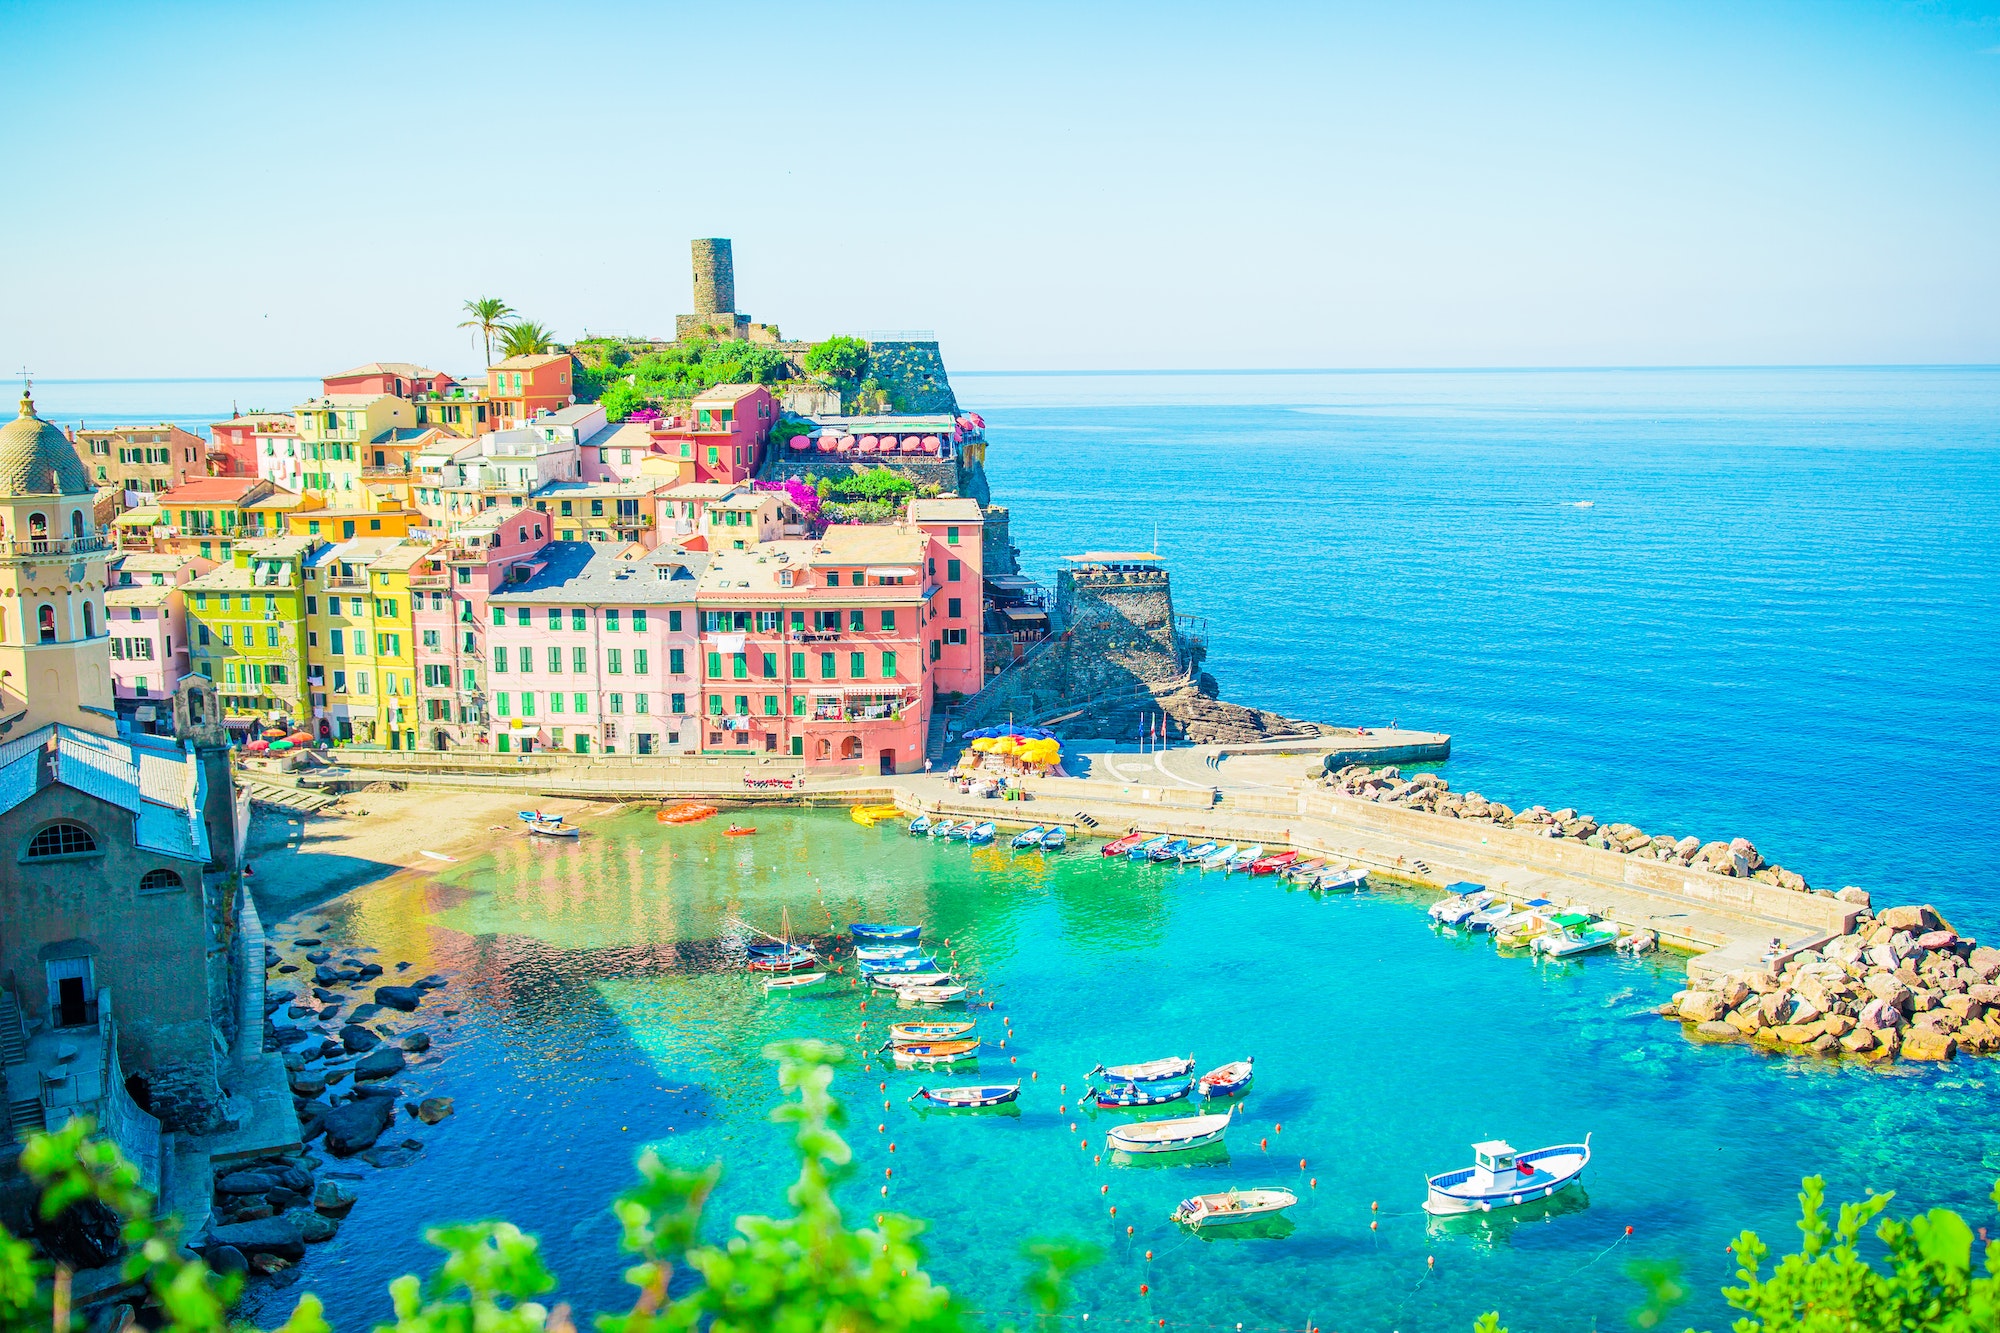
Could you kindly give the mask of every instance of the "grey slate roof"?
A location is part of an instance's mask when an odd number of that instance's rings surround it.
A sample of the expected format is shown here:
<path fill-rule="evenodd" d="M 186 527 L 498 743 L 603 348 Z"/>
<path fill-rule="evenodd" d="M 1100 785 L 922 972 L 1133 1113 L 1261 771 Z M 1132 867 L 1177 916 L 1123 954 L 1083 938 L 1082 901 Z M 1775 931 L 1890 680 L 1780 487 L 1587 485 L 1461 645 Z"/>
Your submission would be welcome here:
<path fill-rule="evenodd" d="M 692 605 L 700 576 L 707 564 L 706 553 L 665 550 L 639 551 L 634 558 L 626 559 L 631 543 L 554 542 L 544 545 L 534 559 L 542 568 L 525 580 L 490 594 L 488 601 L 539 604 Z"/>
<path fill-rule="evenodd" d="M 144 746 L 52 724 L 0 747 L 0 815 L 12 810 L 47 785 L 62 784 L 134 815 L 133 840 L 136 847 L 183 860 L 204 863 L 210 858 L 207 831 L 200 815 L 206 787 L 199 764 L 189 754 L 166 747 Z"/>

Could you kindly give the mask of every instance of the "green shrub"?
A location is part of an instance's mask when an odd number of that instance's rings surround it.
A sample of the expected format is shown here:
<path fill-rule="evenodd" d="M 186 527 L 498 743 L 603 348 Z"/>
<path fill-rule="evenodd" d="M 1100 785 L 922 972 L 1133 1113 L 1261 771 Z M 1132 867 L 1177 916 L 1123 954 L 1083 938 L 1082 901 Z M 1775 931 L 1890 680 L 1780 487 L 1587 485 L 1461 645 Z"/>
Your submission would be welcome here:
<path fill-rule="evenodd" d="M 621 380 L 606 389 L 599 400 L 605 409 L 607 420 L 614 423 L 623 421 L 630 412 L 648 402 L 646 394 L 634 385 Z"/>
<path fill-rule="evenodd" d="M 842 335 L 830 338 L 811 347 L 803 359 L 803 366 L 808 375 L 825 382 L 858 380 L 868 368 L 870 356 L 868 344 L 860 338 Z"/>

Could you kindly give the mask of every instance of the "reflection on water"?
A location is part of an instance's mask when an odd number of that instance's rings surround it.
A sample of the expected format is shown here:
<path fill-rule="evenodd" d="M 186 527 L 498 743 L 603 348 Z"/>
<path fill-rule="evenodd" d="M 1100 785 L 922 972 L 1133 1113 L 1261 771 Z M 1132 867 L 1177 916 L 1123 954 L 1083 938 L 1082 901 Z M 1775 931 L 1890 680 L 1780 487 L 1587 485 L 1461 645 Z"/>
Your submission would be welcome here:
<path fill-rule="evenodd" d="M 1516 1330 L 1578 1328 L 1628 1309 L 1637 1298 L 1617 1263 L 1591 1263 L 1634 1226 L 1630 1254 L 1685 1262 L 1697 1326 L 1727 1318 L 1713 1293 L 1731 1274 L 1723 1247 L 1744 1225 L 1790 1245 L 1798 1177 L 1823 1172 L 1835 1199 L 1895 1187 L 1905 1203 L 1981 1212 L 1995 1105 L 1984 1062 L 1891 1074 L 1694 1045 L 1645 1010 L 1680 984 L 1675 960 L 1597 957 L 1548 968 L 1431 934 L 1417 899 L 1373 893 L 1318 900 L 1257 880 L 1071 853 L 1054 858 L 945 845 L 854 825 L 842 812 L 768 812 L 754 840 L 619 815 L 570 846 L 506 844 L 433 880 L 405 877 L 272 929 L 279 947 L 308 930 L 451 979 L 419 1015 L 434 1043 L 402 1080 L 406 1096 L 451 1095 L 458 1114 L 435 1128 L 407 1119 L 392 1132 L 424 1144 L 413 1164 L 385 1171 L 355 1164 L 362 1204 L 302 1269 L 344 1331 L 386 1318 L 386 1281 L 423 1265 L 422 1223 L 506 1215 L 541 1237 L 564 1299 L 587 1311 L 629 1301 L 608 1204 L 649 1145 L 680 1164 L 724 1163 L 708 1233 L 722 1238 L 736 1213 L 778 1210 L 796 1169 L 783 1133 L 766 1119 L 778 1093 L 763 1047 L 783 1037 L 841 1042 L 854 1057 L 835 1077 L 856 1161 L 842 1200 L 856 1218 L 887 1204 L 931 1222 L 929 1269 L 980 1310 L 1019 1310 L 1023 1240 L 1060 1235 L 1098 1246 L 1105 1258 L 1078 1281 L 1079 1308 L 1108 1319 L 1274 1328 L 1458 1330 L 1497 1305 Z M 835 937 L 850 920 L 909 920 L 994 1008 L 963 1011 L 987 1043 L 966 1071 L 897 1071 L 874 1057 L 889 1022 L 924 1018 L 858 985 L 850 957 L 822 995 L 771 994 L 736 967 L 745 924 L 775 931 L 787 910 L 794 930 Z M 1082 1069 L 1191 1051 L 1203 1069 L 1254 1056 L 1258 1075 L 1224 1144 L 1184 1154 L 1106 1154 L 1104 1132 L 1133 1115 L 1078 1107 Z M 1420 1210 L 1425 1177 L 1463 1162 L 1468 1144 L 1497 1136 L 1523 1146 L 1573 1141 L 1594 1135 L 1589 1208 L 1478 1221 L 1503 1245 L 1436 1233 Z M 1288 1230 L 1239 1245 L 1185 1235 L 1169 1215 L 1192 1192 L 1278 1186 L 1298 1194 Z M 922 1084 L 1013 1083 L 1022 1097 L 999 1113 L 921 1111 L 906 1100 Z M 251 1315 L 274 1322 L 297 1288 L 252 1300 Z"/>
<path fill-rule="evenodd" d="M 1522 1227 L 1550 1222 L 1585 1210 L 1589 1205 L 1587 1190 L 1580 1183 L 1556 1195 L 1517 1206 L 1481 1213 L 1468 1213 L 1426 1217 L 1429 1236 L 1437 1240 L 1461 1240 L 1488 1247 L 1508 1244 Z"/>

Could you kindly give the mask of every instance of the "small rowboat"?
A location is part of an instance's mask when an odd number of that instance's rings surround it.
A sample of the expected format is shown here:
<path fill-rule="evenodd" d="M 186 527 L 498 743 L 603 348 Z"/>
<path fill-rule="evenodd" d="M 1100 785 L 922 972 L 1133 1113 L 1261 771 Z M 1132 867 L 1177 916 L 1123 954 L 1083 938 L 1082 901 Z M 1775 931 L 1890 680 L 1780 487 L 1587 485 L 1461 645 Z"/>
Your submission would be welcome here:
<path fill-rule="evenodd" d="M 1012 1085 L 992 1085 L 931 1089 L 920 1087 L 908 1100 L 914 1101 L 920 1098 L 932 1105 L 955 1109 L 965 1109 L 994 1106 L 1013 1102 L 1018 1098 L 1021 1086 L 1018 1081 Z"/>
<path fill-rule="evenodd" d="M 1134 832 L 1108 842 L 1100 848 L 1100 854 L 1109 857 L 1125 854 L 1144 840 L 1145 835 Z"/>
<path fill-rule="evenodd" d="M 758 955 L 750 957 L 745 964 L 749 970 L 759 972 L 782 973 L 798 972 L 812 967 L 818 960 L 813 954 L 800 950 L 776 955 Z"/>
<path fill-rule="evenodd" d="M 1060 826 L 1052 826 L 1046 830 L 1039 844 L 1040 850 L 1045 853 L 1063 850 L 1067 845 L 1068 836 L 1066 830 Z"/>
<path fill-rule="evenodd" d="M 1038 847 L 1046 831 L 1044 826 L 1036 825 L 1016 835 L 1011 841 L 1011 847 L 1015 849 L 1026 849 Z"/>
<path fill-rule="evenodd" d="M 1171 1220 L 1197 1229 L 1242 1221 L 1280 1212 L 1298 1202 L 1296 1194 L 1281 1188 L 1260 1188 L 1247 1190 L 1232 1189 L 1226 1192 L 1194 1196 L 1181 1202 L 1172 1213 Z"/>
<path fill-rule="evenodd" d="M 958 1042 L 936 1043 L 929 1047 L 895 1047 L 890 1052 L 892 1062 L 899 1068 L 928 1068 L 976 1059 L 980 1043 L 976 1040 Z"/>
<path fill-rule="evenodd" d="M 1253 862 L 1249 868 L 1252 875 L 1266 875 L 1280 872 L 1286 869 L 1299 858 L 1299 852 L 1289 851 L 1265 857 Z"/>
<path fill-rule="evenodd" d="M 1261 843 L 1246 848 L 1234 854 L 1227 862 L 1224 868 L 1229 874 L 1248 869 L 1266 853 Z"/>
<path fill-rule="evenodd" d="M 962 1057 L 976 1052 L 981 1044 L 980 1038 L 972 1037 L 909 1043 L 886 1043 L 880 1049 L 914 1057 L 949 1058 Z"/>
<path fill-rule="evenodd" d="M 1208 1072 L 1197 1081 L 1202 1096 L 1206 1098 L 1228 1097 L 1238 1095 L 1247 1089 L 1254 1076 L 1254 1059 L 1247 1059 L 1229 1063 Z"/>
<path fill-rule="evenodd" d="M 963 1000 L 967 989 L 961 985 L 943 985 L 939 986 L 905 986 L 896 988 L 897 1004 L 902 1007 L 941 1006 Z"/>
<path fill-rule="evenodd" d="M 1489 1211 L 1548 1198 L 1578 1181 L 1590 1158 L 1589 1135 L 1582 1143 L 1558 1145 L 1517 1155 L 1503 1140 L 1474 1144 L 1475 1165 L 1428 1178 L 1424 1211 L 1436 1215 Z"/>
<path fill-rule="evenodd" d="M 695 802 L 682 802 L 673 806 L 664 808 L 656 813 L 656 820 L 663 823 L 678 824 L 698 822 L 719 813 L 718 807 Z"/>
<path fill-rule="evenodd" d="M 1155 862 L 1178 862 L 1188 849 L 1189 844 L 1187 839 L 1181 838 L 1169 842 L 1153 851 L 1149 859 Z"/>
<path fill-rule="evenodd" d="M 959 823 L 944 836 L 949 840 L 967 841 L 978 826 L 971 819 Z"/>
<path fill-rule="evenodd" d="M 1181 864 L 1202 864 L 1219 850 L 1218 844 L 1212 841 L 1207 841 L 1182 852 L 1180 858 Z"/>
<path fill-rule="evenodd" d="M 854 923 L 849 926 L 852 937 L 859 941 L 882 942 L 915 942 L 921 938 L 922 926 L 903 926 L 872 923 Z"/>
<path fill-rule="evenodd" d="M 919 836 L 927 833 L 933 824 L 928 814 L 920 814 L 909 823 L 908 831 L 911 836 Z"/>
<path fill-rule="evenodd" d="M 825 981 L 830 974 L 823 972 L 808 973 L 767 977 L 763 982 L 763 987 L 767 993 L 774 991 L 792 991 L 805 989 Z"/>
<path fill-rule="evenodd" d="M 1151 1082 L 1185 1077 L 1193 1072 L 1195 1060 L 1191 1057 L 1169 1057 L 1143 1062 L 1114 1066 L 1099 1065 L 1086 1072 L 1085 1078 L 1102 1073 L 1107 1079 L 1125 1082 Z"/>
<path fill-rule="evenodd" d="M 1136 861 L 1149 860 L 1155 852 L 1169 843 L 1171 839 L 1166 835 L 1159 835 L 1136 844 L 1125 853 L 1129 859 Z"/>
<path fill-rule="evenodd" d="M 753 942 L 745 945 L 745 952 L 751 956 L 776 956 L 793 952 L 795 946 L 783 941 L 773 942 Z"/>
<path fill-rule="evenodd" d="M 545 815 L 538 811 L 519 811 L 518 816 L 521 821 L 530 823 L 541 822 L 559 824 L 564 823 L 564 816 L 558 815 Z"/>
<path fill-rule="evenodd" d="M 1233 858 L 1240 853 L 1239 845 L 1233 844 L 1213 851 L 1200 862 L 1203 870 L 1220 868 L 1226 869 Z"/>
<path fill-rule="evenodd" d="M 884 973 L 917 972 L 934 970 L 938 967 L 935 957 L 916 953 L 900 957 L 872 959 L 859 959 L 858 965 L 863 974 L 872 975 Z"/>
<path fill-rule="evenodd" d="M 904 958 L 919 954 L 924 946 L 911 944 L 905 945 L 857 945 L 854 950 L 857 959 L 863 961 Z"/>
<path fill-rule="evenodd" d="M 1297 882 L 1310 882 L 1314 874 L 1327 863 L 1325 858 L 1314 858 L 1294 862 L 1280 873 Z"/>
<path fill-rule="evenodd" d="M 574 826 L 544 821 L 531 821 L 528 825 L 528 832 L 534 835 L 551 838 L 575 839 L 580 837 L 581 830 Z"/>
<path fill-rule="evenodd" d="M 996 826 L 990 822 L 982 822 L 971 829 L 966 835 L 965 840 L 970 844 L 983 844 L 992 842 L 996 833 Z"/>
<path fill-rule="evenodd" d="M 948 838 L 956 826 L 955 821 L 945 818 L 931 824 L 927 832 L 931 839 Z"/>
<path fill-rule="evenodd" d="M 1205 1114 L 1190 1117 L 1145 1121 L 1115 1126 L 1106 1135 L 1111 1148 L 1129 1153 L 1157 1153 L 1179 1151 L 1221 1142 L 1232 1118 L 1229 1114 Z"/>
<path fill-rule="evenodd" d="M 892 1024 L 887 1031 L 890 1043 L 899 1045 L 966 1037 L 976 1026 L 972 1021 L 943 1021 L 939 1022 L 915 1022 Z"/>
<path fill-rule="evenodd" d="M 1325 892 L 1358 890 L 1367 887 L 1367 872 L 1358 866 L 1346 869 L 1322 873 L 1316 878 L 1313 886 L 1317 891 Z"/>
<path fill-rule="evenodd" d="M 1188 1083 L 1176 1086 L 1144 1083 L 1109 1083 L 1103 1088 L 1086 1087 L 1083 1096 L 1094 1098 L 1097 1107 L 1109 1109 L 1161 1105 L 1188 1098 L 1195 1088 L 1191 1079 Z"/>
<path fill-rule="evenodd" d="M 918 986 L 932 986 L 950 983 L 953 979 L 953 974 L 946 971 L 930 970 L 914 972 L 892 972 L 871 974 L 868 979 L 872 986 L 879 989 L 897 991 Z"/>

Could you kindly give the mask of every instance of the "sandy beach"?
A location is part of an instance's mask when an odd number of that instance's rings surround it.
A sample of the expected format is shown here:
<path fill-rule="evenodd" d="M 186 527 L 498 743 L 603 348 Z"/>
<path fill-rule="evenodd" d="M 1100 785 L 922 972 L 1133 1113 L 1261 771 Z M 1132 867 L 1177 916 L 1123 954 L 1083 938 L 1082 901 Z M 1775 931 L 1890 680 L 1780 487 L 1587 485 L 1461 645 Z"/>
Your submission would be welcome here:
<path fill-rule="evenodd" d="M 519 792 L 406 791 L 356 793 L 345 799 L 346 814 L 305 815 L 255 806 L 247 849 L 253 888 L 264 920 L 273 922 L 353 890 L 401 875 L 434 873 L 446 864 L 437 855 L 457 860 L 481 854 L 500 837 L 513 835 L 519 826 L 517 812 L 536 803 Z M 616 805 L 542 800 L 539 808 L 580 821 L 618 809 Z"/>

